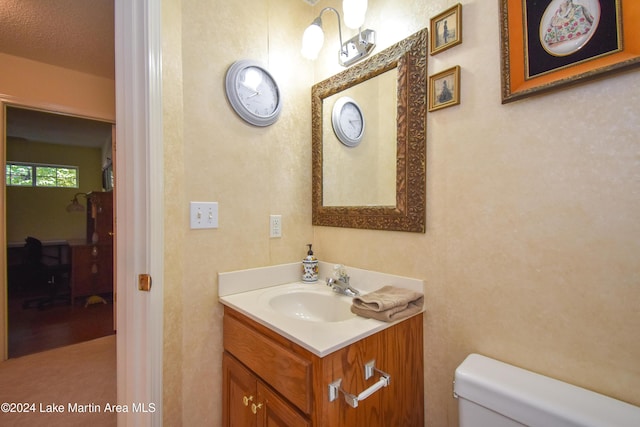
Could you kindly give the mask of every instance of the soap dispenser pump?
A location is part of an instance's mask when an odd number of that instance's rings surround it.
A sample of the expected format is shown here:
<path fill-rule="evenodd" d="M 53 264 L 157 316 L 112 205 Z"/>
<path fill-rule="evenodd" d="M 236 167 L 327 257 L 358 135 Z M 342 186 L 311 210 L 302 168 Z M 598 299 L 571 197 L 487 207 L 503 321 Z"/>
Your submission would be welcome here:
<path fill-rule="evenodd" d="M 312 244 L 306 244 L 309 248 L 306 256 L 302 262 L 303 266 L 303 270 L 302 281 L 310 283 L 318 281 L 318 260 L 314 255 L 312 249 Z"/>

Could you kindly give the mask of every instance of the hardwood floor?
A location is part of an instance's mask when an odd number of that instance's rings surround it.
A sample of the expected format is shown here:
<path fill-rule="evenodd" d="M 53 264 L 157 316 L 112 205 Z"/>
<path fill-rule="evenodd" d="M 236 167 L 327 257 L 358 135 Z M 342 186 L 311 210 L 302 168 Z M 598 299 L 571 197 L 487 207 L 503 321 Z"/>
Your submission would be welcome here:
<path fill-rule="evenodd" d="M 114 334 L 113 307 L 113 302 L 110 294 L 103 296 L 107 304 L 99 303 L 85 306 L 85 298 L 79 298 L 71 305 L 62 301 L 40 308 L 36 306 L 31 308 L 23 308 L 23 303 L 27 297 L 14 297 L 9 299 L 8 310 L 8 346 L 9 358 L 13 358 L 86 341 L 105 336 Z"/>

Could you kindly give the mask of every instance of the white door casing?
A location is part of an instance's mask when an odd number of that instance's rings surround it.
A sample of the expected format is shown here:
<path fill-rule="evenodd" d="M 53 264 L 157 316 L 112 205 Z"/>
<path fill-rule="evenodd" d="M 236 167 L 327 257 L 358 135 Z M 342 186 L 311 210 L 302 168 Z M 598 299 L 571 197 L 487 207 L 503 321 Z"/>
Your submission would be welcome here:
<path fill-rule="evenodd" d="M 163 248 L 163 157 L 161 85 L 162 81 L 161 60 L 161 0 L 115 0 L 116 114 L 117 131 L 116 136 L 116 239 L 115 243 L 117 296 L 117 403 L 124 406 L 129 410 L 118 414 L 118 426 L 162 426 Z M 138 291 L 138 275 L 147 273 L 152 277 L 151 292 Z"/>

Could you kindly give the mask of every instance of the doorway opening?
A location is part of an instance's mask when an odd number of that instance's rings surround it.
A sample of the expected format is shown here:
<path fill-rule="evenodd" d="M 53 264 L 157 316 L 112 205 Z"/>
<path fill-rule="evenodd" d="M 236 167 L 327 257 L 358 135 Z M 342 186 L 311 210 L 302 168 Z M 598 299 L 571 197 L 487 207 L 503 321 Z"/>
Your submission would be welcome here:
<path fill-rule="evenodd" d="M 7 245 L 6 274 L 8 354 L 11 358 L 90 340 L 114 333 L 113 214 L 113 124 L 106 122 L 72 115 L 8 105 L 5 110 L 6 236 Z"/>

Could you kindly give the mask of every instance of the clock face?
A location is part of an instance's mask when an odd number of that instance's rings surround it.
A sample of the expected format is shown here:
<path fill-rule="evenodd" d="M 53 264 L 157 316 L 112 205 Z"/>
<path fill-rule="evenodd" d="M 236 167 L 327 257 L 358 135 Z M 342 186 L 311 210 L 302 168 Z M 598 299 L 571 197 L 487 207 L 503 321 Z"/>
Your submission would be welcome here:
<path fill-rule="evenodd" d="M 250 123 L 257 126 L 267 126 L 273 124 L 278 118 L 282 104 L 279 88 L 275 80 L 268 71 L 253 61 L 241 60 L 233 64 L 227 72 L 225 84 L 227 97 L 232 107 L 241 118 Z"/>
<path fill-rule="evenodd" d="M 240 100 L 246 109 L 257 116 L 264 117 L 269 117 L 275 112 L 278 105 L 279 99 L 278 89 L 273 79 L 261 69 L 257 67 L 250 66 L 241 70 L 236 79 L 236 89 Z"/>
<path fill-rule="evenodd" d="M 363 126 L 363 118 L 359 109 L 356 105 L 350 102 L 348 102 L 343 105 L 340 115 L 339 124 L 346 136 L 352 139 L 357 139 L 362 134 Z"/>
<path fill-rule="evenodd" d="M 353 99 L 346 97 L 342 97 L 336 101 L 333 108 L 332 115 L 332 124 L 337 137 L 344 144 L 351 147 L 357 146 L 361 141 L 364 134 L 365 124 L 364 116 L 360 107 Z"/>

